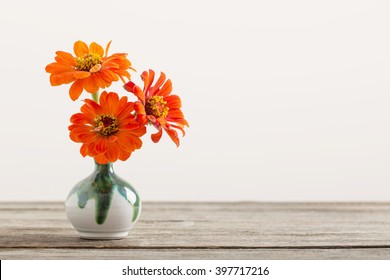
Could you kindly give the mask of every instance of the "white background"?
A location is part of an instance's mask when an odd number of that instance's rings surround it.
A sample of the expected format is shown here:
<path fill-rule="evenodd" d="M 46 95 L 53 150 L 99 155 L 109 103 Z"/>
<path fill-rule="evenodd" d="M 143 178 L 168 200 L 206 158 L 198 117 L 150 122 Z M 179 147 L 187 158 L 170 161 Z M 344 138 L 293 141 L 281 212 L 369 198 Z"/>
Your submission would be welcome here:
<path fill-rule="evenodd" d="M 138 72 L 132 76 L 137 83 L 141 72 L 149 68 L 164 71 L 173 82 L 174 92 L 181 96 L 185 115 L 191 126 L 178 149 L 165 134 L 158 145 L 151 142 L 149 135 L 144 138 L 144 146 L 127 161 L 114 164 L 117 173 L 132 183 L 139 192 L 143 200 L 182 200 L 193 201 L 249 200 L 272 201 L 366 201 L 390 199 L 390 15 L 390 2 L 374 0 L 360 1 L 333 0 L 323 1 L 284 0 L 262 1 L 258 0 L 222 1 L 213 0 L 181 1 L 74 1 L 15 0 L 1 2 L 0 13 L 0 78 L 1 86 L 0 117 L 1 123 L 0 200 L 64 200 L 72 186 L 92 172 L 93 162 L 79 154 L 79 145 L 68 139 L 69 116 L 79 111 L 82 101 L 72 102 L 68 96 L 69 85 L 51 88 L 45 66 L 54 60 L 55 50 L 72 51 L 74 41 L 96 42 L 104 46 L 109 40 L 113 40 L 110 52 L 126 52 Z M 110 89 L 126 94 L 119 83 Z"/>

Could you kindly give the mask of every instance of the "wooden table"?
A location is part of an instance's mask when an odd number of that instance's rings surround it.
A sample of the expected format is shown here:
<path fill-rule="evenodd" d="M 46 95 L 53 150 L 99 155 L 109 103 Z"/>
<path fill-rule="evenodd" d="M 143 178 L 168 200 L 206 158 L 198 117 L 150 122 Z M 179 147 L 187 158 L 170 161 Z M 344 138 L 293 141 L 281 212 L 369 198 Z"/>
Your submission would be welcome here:
<path fill-rule="evenodd" d="M 63 203 L 0 203 L 0 259 L 390 259 L 390 203 L 262 203 L 250 202 L 228 203 L 187 203 L 145 202 L 141 216 L 136 226 L 130 233 L 127 239 L 111 241 L 91 241 L 80 239 L 66 218 Z"/>

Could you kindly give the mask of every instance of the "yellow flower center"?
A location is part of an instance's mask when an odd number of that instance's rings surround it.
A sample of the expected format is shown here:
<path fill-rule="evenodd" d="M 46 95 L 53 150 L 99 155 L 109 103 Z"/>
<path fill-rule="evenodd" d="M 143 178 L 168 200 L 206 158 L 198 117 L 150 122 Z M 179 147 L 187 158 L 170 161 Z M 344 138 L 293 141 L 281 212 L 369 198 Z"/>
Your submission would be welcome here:
<path fill-rule="evenodd" d="M 76 69 L 80 70 L 81 71 L 90 71 L 90 69 L 94 67 L 94 66 L 102 63 L 102 61 L 99 55 L 95 54 L 87 54 L 82 57 L 83 58 L 78 57 L 76 60 Z"/>
<path fill-rule="evenodd" d="M 95 119 L 95 124 L 96 126 L 94 130 L 100 135 L 103 136 L 110 136 L 118 132 L 118 120 L 114 117 L 111 115 L 98 115 Z"/>
<path fill-rule="evenodd" d="M 147 101 L 145 106 L 145 110 L 148 115 L 152 115 L 157 118 L 164 118 L 167 116 L 169 109 L 170 108 L 166 107 L 166 101 L 164 101 L 162 96 L 153 96 Z"/>

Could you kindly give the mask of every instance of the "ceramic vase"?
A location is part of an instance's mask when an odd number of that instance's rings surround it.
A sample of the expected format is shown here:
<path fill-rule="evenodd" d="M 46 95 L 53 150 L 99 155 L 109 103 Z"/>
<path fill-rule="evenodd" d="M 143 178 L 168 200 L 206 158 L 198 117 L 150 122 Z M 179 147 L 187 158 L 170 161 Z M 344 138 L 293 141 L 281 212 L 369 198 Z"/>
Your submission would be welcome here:
<path fill-rule="evenodd" d="M 141 211 L 141 201 L 135 189 L 127 182 L 115 174 L 112 163 L 104 164 L 99 164 L 95 162 L 95 169 L 92 174 L 74 186 L 66 200 L 65 207 L 67 216 L 74 228 L 78 231 L 81 238 L 88 239 L 118 239 L 125 238 L 138 219 Z"/>

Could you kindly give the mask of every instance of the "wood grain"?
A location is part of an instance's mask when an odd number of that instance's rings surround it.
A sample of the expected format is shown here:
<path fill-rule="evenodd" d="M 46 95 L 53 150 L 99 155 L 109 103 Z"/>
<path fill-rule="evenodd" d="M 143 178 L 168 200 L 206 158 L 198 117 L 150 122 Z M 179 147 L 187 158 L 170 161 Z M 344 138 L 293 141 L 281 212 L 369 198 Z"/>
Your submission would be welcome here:
<path fill-rule="evenodd" d="M 202 259 L 213 259 L 228 260 L 232 259 L 249 260 L 259 259 L 268 260 L 287 260 L 294 259 L 299 260 L 322 259 L 345 260 L 343 259 L 359 260 L 363 258 L 373 260 L 390 259 L 390 249 L 355 249 L 350 249 L 233 249 L 202 249 L 198 250 L 194 249 L 118 249 L 114 250 L 110 249 L 5 249 L 0 251 L 0 259 L 95 259 L 132 260 L 141 259 L 145 260 L 164 259 L 176 260 L 177 259 L 193 259 L 197 260 Z"/>
<path fill-rule="evenodd" d="M 150 202 L 144 204 L 140 220 L 130 233 L 127 239 L 111 241 L 91 241 L 80 239 L 67 220 L 62 203 L 0 203 L 0 259 L 70 259 L 74 258 L 119 259 L 303 259 L 390 259 L 390 203 L 262 203 L 252 202 L 224 203 Z"/>

